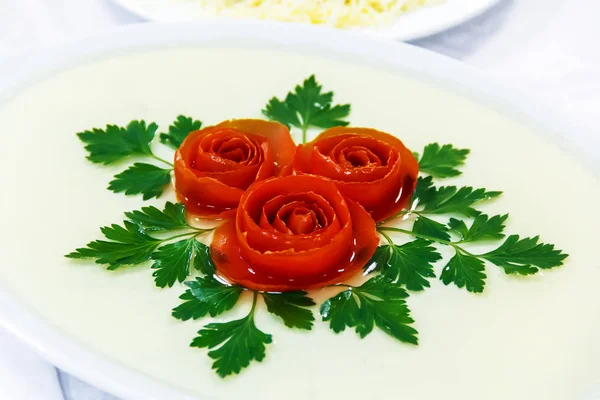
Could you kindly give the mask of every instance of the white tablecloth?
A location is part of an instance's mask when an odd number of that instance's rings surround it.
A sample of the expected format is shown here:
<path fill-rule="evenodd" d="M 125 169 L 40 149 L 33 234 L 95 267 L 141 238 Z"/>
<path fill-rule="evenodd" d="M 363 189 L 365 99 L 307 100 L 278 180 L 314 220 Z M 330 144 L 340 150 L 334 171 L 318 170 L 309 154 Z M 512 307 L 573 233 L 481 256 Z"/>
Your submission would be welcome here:
<path fill-rule="evenodd" d="M 600 130 L 598 120 L 600 113 L 600 46 L 597 42 L 600 37 L 600 2 L 589 0 L 506 0 L 485 14 L 453 30 L 414 43 L 484 69 L 497 79 L 509 86 L 538 98 L 540 102 L 564 114 L 579 128 L 573 131 L 572 141 L 600 160 Z M 0 0 L 0 75 L 11 59 L 41 47 L 58 45 L 72 38 L 88 35 L 119 25 L 144 22 L 107 0 Z M 46 363 L 7 333 L 0 331 L 0 398 L 4 400 L 52 400 L 65 398 L 71 400 L 112 400 L 114 397 L 88 385 Z"/>

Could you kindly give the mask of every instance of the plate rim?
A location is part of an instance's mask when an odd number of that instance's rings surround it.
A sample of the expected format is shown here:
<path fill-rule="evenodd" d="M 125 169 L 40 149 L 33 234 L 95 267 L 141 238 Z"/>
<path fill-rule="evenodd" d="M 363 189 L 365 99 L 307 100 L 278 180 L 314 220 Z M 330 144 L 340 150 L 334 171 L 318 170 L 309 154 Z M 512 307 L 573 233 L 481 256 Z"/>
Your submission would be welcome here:
<path fill-rule="evenodd" d="M 401 32 L 399 34 L 395 28 L 396 24 L 401 22 L 392 23 L 389 27 L 379 30 L 367 28 L 355 28 L 352 31 L 370 35 L 373 36 L 399 40 L 407 42 L 426 38 L 446 31 L 459 26 L 483 14 L 491 9 L 505 0 L 480 0 L 477 2 L 473 2 L 472 7 L 465 9 L 465 12 L 455 15 L 445 15 L 442 19 L 434 20 L 429 24 L 421 24 L 418 29 L 415 29 L 409 32 Z M 115 5 L 136 16 L 144 19 L 148 21 L 161 22 L 176 22 L 175 17 L 179 14 L 175 11 L 174 16 L 163 18 L 157 18 L 151 6 L 145 6 L 144 1 L 134 0 L 109 0 Z M 224 17 L 208 17 L 201 19 L 203 23 L 210 20 L 221 21 L 238 21 L 240 20 Z M 412 11 L 422 15 L 431 11 L 427 9 Z M 398 18 L 413 18 L 412 14 L 406 14 Z M 431 7 L 440 7 L 445 5 L 434 5 Z M 455 0 L 444 0 L 447 1 L 457 1 Z"/>
<path fill-rule="evenodd" d="M 17 73 L 10 77 L 10 84 L 0 85 L 0 106 L 23 88 L 39 79 L 70 67 L 135 49 L 140 50 L 207 44 L 221 40 L 253 41 L 261 46 L 275 45 L 283 48 L 314 53 L 325 52 L 356 60 L 372 57 L 408 74 L 413 74 L 432 83 L 436 82 L 470 98 L 474 96 L 484 105 L 508 114 L 515 119 L 544 128 L 544 137 L 549 136 L 551 141 L 560 145 L 569 153 L 576 155 L 575 162 L 589 159 L 585 169 L 594 171 L 598 163 L 566 138 L 565 134 L 573 129 L 573 124 L 561 118 L 559 114 L 540 107 L 527 96 L 514 93 L 479 70 L 447 57 L 408 44 L 372 38 L 355 33 L 326 28 L 260 21 L 228 22 L 214 21 L 203 24 L 175 24 L 155 23 L 126 26 L 66 45 L 60 49 L 42 51 L 26 60 Z M 100 353 L 85 347 L 30 309 L 0 281 L 0 325 L 14 334 L 42 355 L 47 361 L 105 391 L 127 399 L 193 399 L 199 396 L 161 382 L 109 359 Z"/>

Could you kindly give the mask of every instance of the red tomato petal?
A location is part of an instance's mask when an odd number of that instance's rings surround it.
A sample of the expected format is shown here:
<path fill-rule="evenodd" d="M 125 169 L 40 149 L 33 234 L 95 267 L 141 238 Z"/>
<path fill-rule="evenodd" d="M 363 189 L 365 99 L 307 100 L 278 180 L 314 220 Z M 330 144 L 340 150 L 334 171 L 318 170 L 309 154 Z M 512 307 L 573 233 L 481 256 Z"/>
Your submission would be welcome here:
<path fill-rule="evenodd" d="M 195 161 L 193 168 L 199 170 L 210 172 L 224 172 L 242 169 L 249 165 L 254 165 L 259 164 L 262 160 L 261 144 L 266 141 L 261 137 L 250 135 L 246 136 L 240 132 L 230 129 L 211 127 L 205 129 L 206 133 L 198 141 L 198 145 L 191 148 L 191 151 L 197 154 L 190 154 L 190 158 Z M 230 147 L 227 151 L 222 148 L 231 146 L 234 144 L 238 145 L 237 149 L 241 151 L 242 156 L 240 161 L 236 161 L 230 158 L 223 157 L 222 151 L 226 155 L 231 155 L 235 149 Z"/>
<path fill-rule="evenodd" d="M 250 165 L 246 165 L 242 168 L 226 171 L 221 171 L 217 172 L 194 169 L 192 171 L 197 177 L 209 177 L 217 180 L 226 185 L 246 190 L 257 178 L 257 176 L 264 163 L 262 163 L 264 153 L 268 152 L 267 144 L 264 143 L 256 149 L 259 154 L 257 157 L 257 161 Z M 195 160 L 204 159 L 207 157 L 206 153 L 199 153 Z M 269 171 L 273 169 L 267 167 L 264 171 Z"/>
<path fill-rule="evenodd" d="M 350 217 L 343 197 L 332 182 L 323 178 L 311 176 L 295 176 L 284 179 L 273 179 L 254 184 L 241 201 L 239 211 L 236 216 L 239 225 L 247 234 L 249 245 L 259 251 L 282 251 L 290 249 L 297 251 L 307 250 L 329 243 L 342 227 L 350 222 Z M 307 204 L 314 204 L 324 214 L 328 216 L 328 225 L 313 235 L 294 235 L 287 232 L 282 234 L 281 229 L 265 229 L 260 226 L 260 222 L 263 218 L 261 214 L 265 214 L 265 219 L 270 220 L 269 215 L 293 201 L 301 201 Z M 278 191 L 286 194 L 277 196 Z M 313 192 L 307 192 L 303 190 L 313 190 Z"/>
<path fill-rule="evenodd" d="M 317 136 L 312 142 L 315 142 L 334 136 L 351 134 L 367 136 L 387 143 L 397 149 L 405 148 L 405 147 L 402 141 L 393 135 L 371 128 L 347 127 L 338 126 L 328 129 Z"/>
<path fill-rule="evenodd" d="M 366 265 L 374 253 L 379 243 L 374 222 L 368 213 L 359 205 L 348 199 L 348 206 L 352 216 L 353 226 L 353 244 L 343 259 L 310 275 L 310 269 L 316 265 L 323 265 L 323 260 L 316 257 L 312 258 L 308 257 L 303 260 L 305 264 L 296 262 L 293 266 L 286 263 L 296 259 L 293 251 L 283 257 L 284 263 L 279 265 L 280 273 L 275 275 L 265 272 L 260 265 L 252 265 L 242 256 L 240 243 L 236 235 L 236 229 L 234 220 L 229 220 L 216 229 L 211 246 L 211 253 L 217 269 L 217 274 L 228 281 L 250 289 L 273 292 L 301 290 L 322 287 L 348 279 Z M 299 269 L 306 272 L 299 277 L 293 272 Z M 340 250 L 331 245 L 331 251 Z"/>
<path fill-rule="evenodd" d="M 259 120 L 233 120 L 190 133 L 175 154 L 175 187 L 179 198 L 191 213 L 207 218 L 222 218 L 233 213 L 243 193 L 253 182 L 266 179 L 283 172 L 283 166 L 290 164 L 296 147 L 286 126 L 278 123 Z"/>
<path fill-rule="evenodd" d="M 349 198 L 358 202 L 369 211 L 376 221 L 384 220 L 406 207 L 415 188 L 418 171 L 418 164 L 411 152 L 396 137 L 373 129 L 363 128 L 334 127 L 325 131 L 311 142 L 298 148 L 294 162 L 294 170 L 298 173 L 318 174 L 334 180 L 342 193 Z M 348 160 L 349 153 L 353 153 L 358 167 Z"/>
<path fill-rule="evenodd" d="M 248 240 L 252 236 L 243 227 L 244 218 L 239 215 L 245 213 L 244 208 L 239 207 L 237 221 L 228 221 L 216 229 L 211 247 L 212 256 L 219 275 L 230 281 L 255 290 L 276 291 L 286 291 L 312 288 L 338 282 L 347 278 L 365 265 L 373 254 L 379 242 L 376 232 L 375 223 L 368 213 L 359 204 L 347 199 L 341 199 L 350 218 L 328 244 L 301 251 L 290 249 L 280 251 L 268 250 L 260 251 L 252 247 Z M 289 182 L 298 183 L 312 181 L 312 187 L 320 186 L 324 179 L 311 176 L 295 176 L 266 182 L 281 181 L 290 178 Z M 253 186 L 249 192 L 261 191 Z"/>
<path fill-rule="evenodd" d="M 314 211 L 321 228 L 325 228 L 335 221 L 335 211 L 326 199 L 313 192 L 301 192 L 299 193 L 294 193 L 293 200 L 290 201 L 290 195 L 279 195 L 270 200 L 265 203 L 261 217 L 261 222 L 264 218 L 265 221 L 277 221 L 281 216 L 281 210 L 289 204 L 294 203 L 301 203 L 305 206 Z M 260 226 L 265 227 L 262 223 Z"/>
<path fill-rule="evenodd" d="M 275 170 L 274 175 L 277 176 L 282 172 L 282 170 L 292 162 L 296 149 L 296 145 L 290 135 L 289 130 L 286 126 L 277 122 L 268 121 L 256 119 L 239 119 L 235 120 L 225 121 L 215 126 L 222 127 L 234 128 L 245 133 L 262 136 L 266 138 L 272 153 Z"/>
<path fill-rule="evenodd" d="M 311 161 L 311 171 L 320 175 L 326 176 L 331 179 L 348 182 L 370 182 L 384 178 L 391 170 L 399 157 L 397 151 L 393 151 L 386 160 L 387 165 L 381 166 L 363 167 L 341 166 L 329 156 L 322 154 L 316 145 L 313 149 L 313 155 Z"/>
<path fill-rule="evenodd" d="M 188 211 L 199 216 L 210 218 L 214 218 L 221 217 L 224 212 L 235 210 L 244 191 L 238 188 L 229 186 L 215 179 L 208 177 L 198 177 L 187 167 L 178 150 L 175 157 L 175 164 L 174 173 L 179 200 L 185 204 Z"/>

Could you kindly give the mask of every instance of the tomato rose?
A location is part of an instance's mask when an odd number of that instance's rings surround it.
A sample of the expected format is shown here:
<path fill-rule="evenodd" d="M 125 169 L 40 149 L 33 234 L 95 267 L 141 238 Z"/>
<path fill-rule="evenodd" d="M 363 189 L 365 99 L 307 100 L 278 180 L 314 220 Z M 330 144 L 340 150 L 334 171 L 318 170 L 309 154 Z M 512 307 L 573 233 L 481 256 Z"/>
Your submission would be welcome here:
<path fill-rule="evenodd" d="M 333 180 L 343 195 L 361 204 L 372 216 L 378 222 L 395 214 L 407 205 L 416 184 L 418 169 L 418 164 L 411 152 L 406 148 L 400 140 L 389 134 L 372 129 L 364 128 L 336 127 L 325 131 L 312 141 L 298 148 L 294 163 L 294 170 L 299 174 L 303 173 L 319 175 Z"/>
<path fill-rule="evenodd" d="M 218 274 L 229 281 L 254 290 L 273 291 L 286 291 L 313 288 L 339 282 L 362 268 L 372 256 L 379 242 L 374 221 L 362 206 L 344 197 L 333 182 L 325 178 L 311 175 L 297 175 L 274 178 L 253 184 L 242 197 L 235 218 L 226 222 L 215 230 L 211 252 Z"/>
<path fill-rule="evenodd" d="M 288 128 L 279 123 L 248 119 L 228 121 L 190 133 L 175 154 L 175 188 L 179 198 L 190 212 L 205 218 L 222 218 L 233 215 L 241 197 L 247 188 L 254 182 L 277 176 L 292 162 L 296 147 L 290 135 Z"/>

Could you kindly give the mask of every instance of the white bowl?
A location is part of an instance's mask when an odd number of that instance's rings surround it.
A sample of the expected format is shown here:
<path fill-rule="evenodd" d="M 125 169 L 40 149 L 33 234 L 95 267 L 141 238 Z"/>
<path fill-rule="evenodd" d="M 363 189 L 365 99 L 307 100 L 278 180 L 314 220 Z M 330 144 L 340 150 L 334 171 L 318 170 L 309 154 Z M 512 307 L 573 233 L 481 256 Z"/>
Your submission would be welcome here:
<path fill-rule="evenodd" d="M 593 208 L 600 200 L 600 186 L 590 169 L 598 167 L 597 161 L 587 160 L 588 170 L 572 158 L 585 159 L 581 152 L 568 144 L 569 124 L 494 83 L 477 70 L 419 48 L 333 30 L 273 23 L 224 22 L 199 24 L 146 24 L 128 27 L 31 58 L 5 87 L 0 99 L 0 113 L 5 139 L 1 152 L 3 228 L 0 238 L 3 260 L 0 270 L 0 322 L 57 366 L 109 392 L 127 399 L 169 399 L 230 397 L 236 394 L 298 398 L 330 396 L 328 382 L 345 398 L 372 393 L 374 398 L 418 393 L 420 385 L 426 398 L 439 395 L 448 399 L 549 398 L 592 393 L 600 365 L 598 307 L 600 296 L 596 288 L 600 274 L 590 238 L 600 222 Z M 316 71 L 325 88 L 336 92 L 336 101 L 352 100 L 354 123 L 396 131 L 409 146 L 420 146 L 432 140 L 473 148 L 472 158 L 458 182 L 504 190 L 505 196 L 486 210 L 512 213 L 510 229 L 527 235 L 540 234 L 572 255 L 564 267 L 530 279 L 514 280 L 488 265 L 488 286 L 483 297 L 434 281 L 431 289 L 414 297 L 413 311 L 422 339 L 419 348 L 412 348 L 375 333 L 361 342 L 352 331 L 336 337 L 322 322 L 310 336 L 273 326 L 277 346 L 269 351 L 267 360 L 222 383 L 213 375 L 206 352 L 186 347 L 202 323 L 179 323 L 168 315 L 183 288 L 156 289 L 146 268 L 116 274 L 91 263 L 73 265 L 61 255 L 97 237 L 97 227 L 122 220 L 122 212 L 141 206 L 141 199 L 108 192 L 104 188 L 113 170 L 90 165 L 74 133 L 93 124 L 122 123 L 135 118 L 157 118 L 162 125 L 176 113 L 190 113 L 210 124 L 226 118 L 257 116 L 269 95 L 283 96 L 296 82 Z M 224 89 L 223 97 L 202 93 L 201 86 Z M 470 391 L 463 390 L 470 374 L 476 376 Z M 373 370 L 380 363 L 401 369 Z M 365 385 L 340 384 L 362 378 Z M 33 95 L 46 92 L 48 102 Z M 237 88 L 249 89 L 234 98 Z M 406 91 L 386 92 L 392 86 Z M 389 377 L 389 387 L 380 383 Z"/>

